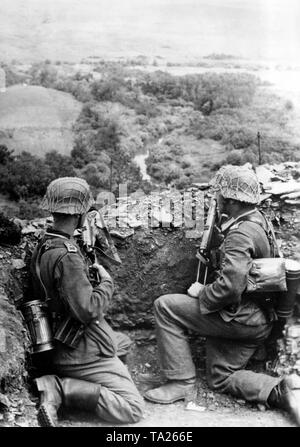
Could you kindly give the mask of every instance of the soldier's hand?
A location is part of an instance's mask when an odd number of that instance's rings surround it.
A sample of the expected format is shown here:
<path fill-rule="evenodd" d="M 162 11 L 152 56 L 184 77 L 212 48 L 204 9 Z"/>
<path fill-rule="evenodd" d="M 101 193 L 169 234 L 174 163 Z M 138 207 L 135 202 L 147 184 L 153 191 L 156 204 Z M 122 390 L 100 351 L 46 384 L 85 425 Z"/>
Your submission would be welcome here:
<path fill-rule="evenodd" d="M 187 292 L 189 296 L 190 296 L 194 298 L 198 298 L 200 293 L 205 286 L 202 284 L 198 282 L 194 282 L 190 287 Z"/>
<path fill-rule="evenodd" d="M 94 263 L 92 266 L 93 268 L 97 270 L 101 278 L 101 279 L 110 278 L 112 278 L 111 277 L 107 270 L 101 265 L 97 263 Z"/>

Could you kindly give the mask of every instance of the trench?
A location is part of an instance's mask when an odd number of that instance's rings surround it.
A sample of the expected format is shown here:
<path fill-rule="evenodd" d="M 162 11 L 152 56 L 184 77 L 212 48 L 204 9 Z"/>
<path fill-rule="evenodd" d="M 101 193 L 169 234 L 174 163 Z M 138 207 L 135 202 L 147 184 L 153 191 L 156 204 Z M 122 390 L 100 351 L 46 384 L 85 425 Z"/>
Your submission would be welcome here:
<path fill-rule="evenodd" d="M 128 368 L 140 391 L 142 392 L 150 385 L 140 380 L 140 376 L 150 374 L 155 380 L 160 381 L 160 375 L 157 352 L 157 343 L 154 331 L 153 301 L 162 294 L 180 292 L 184 293 L 189 285 L 194 282 L 197 263 L 194 256 L 197 240 L 187 239 L 182 229 L 158 228 L 136 228 L 132 234 L 124 239 L 116 239 L 115 243 L 123 264 L 112 268 L 111 272 L 116 285 L 116 289 L 108 316 L 108 319 L 114 330 L 124 332 L 134 341 L 128 359 Z M 31 386 L 31 379 L 36 371 L 27 358 L 28 344 L 23 325 L 13 303 L 24 291 L 26 277 L 24 269 L 15 269 L 11 275 L 11 267 L 14 260 L 25 259 L 36 242 L 36 235 L 22 236 L 20 244 L 8 247 L 0 246 L 1 283 L 5 297 L 0 308 L 0 327 L 4 327 L 8 334 L 9 349 L 6 355 L 0 351 L 0 382 L 4 391 L 17 406 L 21 400 L 31 404 L 24 410 L 14 406 L 9 414 L 16 414 L 13 421 L 4 421 L 13 426 L 18 419 L 27 418 L 30 426 L 36 425 L 34 402 Z M 234 399 L 211 392 L 203 379 L 205 375 L 205 357 L 204 340 L 190 332 L 189 337 L 199 380 L 198 403 L 204 403 L 210 408 L 215 408 L 212 402 L 216 402 L 219 409 L 235 407 Z M 291 226 L 289 222 L 283 229 L 285 254 L 297 253 L 299 245 L 299 225 Z M 256 357 L 254 367 L 262 369 L 265 364 L 265 359 Z M 81 416 L 74 421 L 63 421 L 62 424 L 76 425 L 85 418 Z M 100 424 L 93 421 L 85 419 L 86 426 Z M 18 393 L 25 393 L 26 397 L 20 398 Z M 283 210 L 290 221 L 288 210 Z M 1 366 L 8 368 L 1 373 Z M 182 413 L 179 407 L 178 419 Z M 15 407 L 19 411 L 12 412 Z M 254 369 L 252 363 L 249 368 Z"/>

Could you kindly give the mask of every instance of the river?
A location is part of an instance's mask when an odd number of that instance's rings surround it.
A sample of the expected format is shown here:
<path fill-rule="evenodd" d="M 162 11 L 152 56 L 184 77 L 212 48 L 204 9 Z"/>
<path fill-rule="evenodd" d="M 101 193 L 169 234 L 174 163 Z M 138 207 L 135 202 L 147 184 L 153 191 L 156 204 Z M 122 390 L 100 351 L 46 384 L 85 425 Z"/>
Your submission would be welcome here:
<path fill-rule="evenodd" d="M 149 150 L 146 150 L 146 152 L 137 154 L 133 159 L 135 163 L 139 166 L 142 177 L 143 180 L 151 182 L 151 178 L 147 173 L 146 159 L 148 158 L 149 154 Z"/>

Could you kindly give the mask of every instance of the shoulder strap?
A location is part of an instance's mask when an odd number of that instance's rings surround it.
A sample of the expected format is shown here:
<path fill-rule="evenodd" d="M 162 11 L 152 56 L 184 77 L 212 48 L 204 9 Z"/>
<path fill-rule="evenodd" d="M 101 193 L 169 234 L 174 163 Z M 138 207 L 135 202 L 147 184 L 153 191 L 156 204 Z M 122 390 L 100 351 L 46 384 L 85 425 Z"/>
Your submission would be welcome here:
<path fill-rule="evenodd" d="M 69 252 L 75 252 L 72 250 L 69 250 L 67 245 L 65 244 L 62 245 L 58 247 L 51 245 L 48 241 L 50 240 L 46 240 L 45 242 L 40 245 L 35 261 L 35 272 L 44 292 L 44 299 L 45 301 L 49 300 L 48 293 L 47 295 L 47 290 L 42 280 L 41 276 L 41 272 L 40 268 L 41 260 L 43 254 L 50 249 L 59 248 L 66 248 L 66 251 L 59 256 L 56 260 L 53 267 L 53 276 L 56 267 L 63 257 Z M 74 251 L 77 252 L 77 248 L 76 251 Z"/>
<path fill-rule="evenodd" d="M 272 223 L 269 218 L 265 215 L 265 213 L 261 211 L 261 213 L 263 216 L 265 220 L 269 231 L 269 235 L 271 235 L 273 247 L 275 252 L 274 257 L 283 257 L 282 253 L 278 245 L 278 244 L 274 230 Z"/>
<path fill-rule="evenodd" d="M 44 253 L 43 248 L 44 250 L 44 244 L 41 244 L 38 250 L 37 255 L 35 261 L 35 272 L 38 279 L 41 285 L 44 292 L 44 300 L 47 301 L 48 299 L 47 290 L 41 278 L 41 275 L 40 266 L 42 254 Z"/>
<path fill-rule="evenodd" d="M 278 244 L 273 227 L 273 226 L 268 217 L 261 211 L 259 212 L 263 215 L 266 225 L 266 229 L 260 220 L 251 215 L 247 215 L 243 217 L 242 218 L 239 222 L 241 223 L 245 221 L 248 221 L 254 223 L 258 225 L 264 230 L 269 242 L 271 250 L 271 257 L 282 257 L 282 254 L 279 248 Z"/>

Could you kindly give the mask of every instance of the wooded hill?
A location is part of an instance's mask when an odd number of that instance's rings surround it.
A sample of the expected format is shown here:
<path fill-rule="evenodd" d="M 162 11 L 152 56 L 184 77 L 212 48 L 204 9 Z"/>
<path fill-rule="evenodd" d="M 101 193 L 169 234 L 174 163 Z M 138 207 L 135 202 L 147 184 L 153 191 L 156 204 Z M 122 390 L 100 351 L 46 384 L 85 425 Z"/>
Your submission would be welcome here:
<path fill-rule="evenodd" d="M 207 181 L 215 170 L 224 163 L 241 164 L 248 162 L 258 165 L 257 131 L 261 133 L 262 162 L 277 162 L 299 159 L 299 145 L 290 135 L 288 126 L 289 120 L 293 113 L 293 104 L 271 94 L 268 87 L 259 78 L 248 73 L 208 73 L 177 76 L 158 70 L 152 73 L 127 66 L 123 63 L 100 61 L 84 72 L 76 71 L 72 65 L 46 61 L 22 68 L 22 77 L 26 76 L 27 84 L 52 91 L 59 91 L 72 95 L 82 107 L 73 126 L 72 147 L 69 154 L 57 146 L 54 140 L 52 153 L 40 158 L 34 154 L 13 153 L 13 138 L 8 151 L 3 144 L 0 171 L 0 191 L 25 205 L 24 215 L 38 212 L 33 205 L 45 191 L 47 183 L 55 177 L 65 175 L 78 175 L 85 178 L 91 185 L 95 194 L 104 188 L 116 191 L 119 183 L 127 183 L 129 192 L 141 188 L 147 191 L 154 187 L 166 187 L 173 185 L 180 189 L 197 182 Z M 152 185 L 142 180 L 139 169 L 133 161 L 134 155 L 148 150 L 147 168 L 152 180 Z M 7 84 L 11 85 L 19 82 L 20 67 L 4 66 L 8 73 Z M 25 206 L 30 201 L 30 212 Z M 15 111 L 11 110 L 11 120 Z"/>

